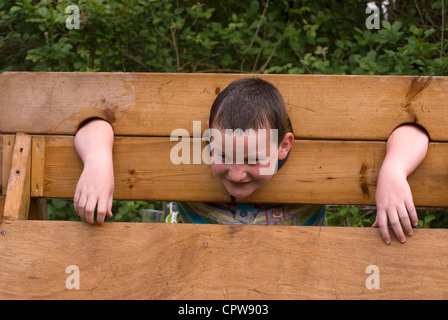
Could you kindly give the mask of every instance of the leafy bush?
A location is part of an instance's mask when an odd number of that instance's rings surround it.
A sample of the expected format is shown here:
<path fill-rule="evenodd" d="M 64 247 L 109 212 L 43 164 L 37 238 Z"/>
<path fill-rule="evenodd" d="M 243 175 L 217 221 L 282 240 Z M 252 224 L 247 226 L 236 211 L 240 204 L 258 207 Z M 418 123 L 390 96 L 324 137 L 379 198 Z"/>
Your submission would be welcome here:
<path fill-rule="evenodd" d="M 186 72 L 313 73 L 342 74 L 372 74 L 447 75 L 448 59 L 446 54 L 447 42 L 443 40 L 446 27 L 442 25 L 442 0 L 430 1 L 398 2 L 387 7 L 388 21 L 383 13 L 380 17 L 382 22 L 379 30 L 366 28 L 366 2 L 357 0 L 333 1 L 322 0 L 280 1 L 223 1 L 125 0 L 115 1 L 89 0 L 34 1 L 28 0 L 17 1 L 8 0 L 0 2 L 0 50 L 2 58 L 0 70 L 71 71 Z M 65 22 L 71 13 L 64 13 L 67 6 L 76 3 L 80 10 L 80 29 L 66 29 Z"/>
<path fill-rule="evenodd" d="M 142 209 L 150 209 L 164 211 L 166 203 L 161 201 L 154 202 L 138 201 L 122 201 L 114 200 L 112 206 L 113 218 L 106 218 L 106 221 L 137 222 L 141 222 L 143 219 Z M 63 220 L 80 221 L 81 219 L 77 215 L 74 209 L 72 200 L 58 199 L 47 199 L 47 207 L 48 215 L 50 220 Z"/>
<path fill-rule="evenodd" d="M 327 206 L 327 224 L 331 226 L 367 227 L 371 227 L 375 221 L 376 215 L 376 206 Z M 417 228 L 448 228 L 448 211 L 444 208 L 436 208 L 416 207 L 419 223 L 418 224 Z"/>

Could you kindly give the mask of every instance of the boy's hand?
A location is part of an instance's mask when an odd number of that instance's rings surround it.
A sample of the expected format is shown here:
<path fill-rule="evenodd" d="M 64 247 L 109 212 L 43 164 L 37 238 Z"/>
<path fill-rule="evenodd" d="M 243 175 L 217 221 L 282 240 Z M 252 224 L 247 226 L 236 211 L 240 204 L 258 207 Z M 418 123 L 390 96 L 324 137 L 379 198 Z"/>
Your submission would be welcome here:
<path fill-rule="evenodd" d="M 103 120 L 92 120 L 79 129 L 74 140 L 75 148 L 83 163 L 84 167 L 76 188 L 74 196 L 74 207 L 76 212 L 82 219 L 91 224 L 95 224 L 95 207 L 97 210 L 97 215 L 96 219 L 98 224 L 103 224 L 105 216 L 112 217 L 112 211 L 111 213 L 114 187 L 114 180 L 112 151 L 114 135 L 111 125 Z"/>
<path fill-rule="evenodd" d="M 427 153 L 429 138 L 426 132 L 419 127 L 412 125 L 404 125 L 394 130 L 388 140 L 386 155 L 381 168 L 378 179 L 376 195 L 377 215 L 376 220 L 372 226 L 380 228 L 380 232 L 383 239 L 388 245 L 391 241 L 388 226 L 389 221 L 395 234 L 400 242 L 404 243 L 406 239 L 403 228 L 408 236 L 413 234 L 412 226 L 418 225 L 418 219 L 414 204 L 410 187 L 407 181 L 407 177 L 412 173 L 423 160 Z"/>
<path fill-rule="evenodd" d="M 106 214 L 109 218 L 113 217 L 111 212 L 114 187 L 113 165 L 106 160 L 102 162 L 100 161 L 94 164 L 85 165 L 82 173 L 78 182 L 74 196 L 74 207 L 76 212 L 82 219 L 91 224 L 95 224 L 95 207 L 97 210 L 96 220 L 98 224 L 103 224 Z"/>
<path fill-rule="evenodd" d="M 377 213 L 376 220 L 372 226 L 379 227 L 382 238 L 388 245 L 391 241 L 388 223 L 389 221 L 398 240 L 403 244 L 406 240 L 405 232 L 410 237 L 413 233 L 412 226 L 417 226 L 418 219 L 415 207 L 413 202 L 411 190 L 404 173 L 400 173 L 398 170 L 384 166 L 381 170 L 379 175 L 376 195 Z"/>

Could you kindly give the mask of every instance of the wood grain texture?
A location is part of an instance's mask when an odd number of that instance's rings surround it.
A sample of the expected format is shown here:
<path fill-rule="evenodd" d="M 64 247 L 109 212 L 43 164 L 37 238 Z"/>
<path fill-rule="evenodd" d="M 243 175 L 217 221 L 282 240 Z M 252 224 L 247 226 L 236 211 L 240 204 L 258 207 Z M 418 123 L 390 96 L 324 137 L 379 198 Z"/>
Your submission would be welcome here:
<path fill-rule="evenodd" d="M 398 125 L 408 122 L 414 122 L 422 125 L 428 130 L 433 141 L 448 141 L 448 131 L 444 114 L 448 113 L 448 77 L 312 75 L 272 75 L 133 73 L 84 73 L 6 72 L 0 75 L 0 108 L 2 112 L 0 119 L 0 133 L 14 133 L 18 131 L 41 134 L 74 134 L 79 124 L 89 117 L 100 117 L 111 122 L 117 135 L 136 135 L 169 136 L 173 129 L 184 128 L 192 134 L 192 121 L 201 121 L 204 131 L 212 102 L 220 91 L 236 78 L 257 76 L 272 82 L 280 91 L 284 97 L 297 139 L 314 139 L 385 140 Z"/>
<path fill-rule="evenodd" d="M 447 253 L 446 246 L 447 230 L 431 230 L 417 229 L 404 245 L 394 241 L 391 245 L 385 245 L 380 238 L 378 229 L 366 228 L 200 225 L 183 224 L 107 223 L 100 227 L 80 222 L 44 221 L 5 221 L 0 224 L 0 230 L 5 232 L 0 237 L 0 277 L 0 299 L 266 299 L 448 299 Z M 70 264 L 79 267 L 80 289 L 66 289 L 66 279 L 71 275 L 65 271 Z M 372 274 L 365 269 L 372 264 L 379 268 L 379 289 L 366 289 L 366 280 Z"/>
<path fill-rule="evenodd" d="M 2 219 L 7 220 L 27 219 L 28 217 L 30 202 L 30 186 L 31 164 L 31 136 L 21 133 L 17 133 L 15 139 L 11 163 L 9 175 L 3 215 Z"/>
<path fill-rule="evenodd" d="M 2 195 L 6 195 L 7 186 L 8 182 L 11 163 L 14 146 L 15 137 L 15 133 L 14 135 L 1 135 L 2 139 L 1 157 L 2 159 L 2 175 L 1 173 L 2 181 Z"/>
<path fill-rule="evenodd" d="M 181 201 L 228 201 L 230 197 L 205 164 L 172 164 L 169 152 L 176 143 L 168 139 L 173 129 L 185 129 L 192 135 L 193 121 L 200 121 L 204 131 L 210 107 L 217 94 L 234 79 L 253 75 L 207 74 L 86 73 L 6 72 L 0 75 L 0 174 L 2 194 L 0 200 L 0 299 L 328 299 L 448 299 L 448 254 L 446 249 L 447 229 L 417 229 L 404 245 L 395 241 L 387 247 L 382 240 L 378 229 L 364 228 L 255 226 L 128 223 L 106 223 L 102 226 L 91 226 L 83 222 L 16 220 L 26 217 L 31 196 L 72 199 L 83 166 L 73 147 L 73 136 L 79 124 L 87 118 L 100 117 L 112 123 L 116 135 L 114 147 L 115 199 L 130 199 Z M 267 185 L 244 201 L 252 202 L 344 204 L 374 204 L 377 176 L 385 154 L 385 141 L 397 125 L 410 122 L 425 126 L 432 138 L 427 157 L 409 179 L 416 206 L 448 206 L 448 142 L 448 131 L 445 116 L 448 112 L 448 77 L 286 75 L 257 75 L 275 84 L 284 96 L 296 138 L 288 161 Z M 380 272 L 380 289 L 366 289 L 366 267 L 376 265 Z M 68 290 L 66 268 L 73 265 L 80 267 L 80 289 Z M 45 219 L 44 198 L 33 198 L 30 218 Z"/>
<path fill-rule="evenodd" d="M 4 210 L 4 205 L 6 196 L 0 195 L 0 219 L 2 219 Z"/>
<path fill-rule="evenodd" d="M 337 204 L 375 204 L 376 184 L 379 170 L 385 154 L 385 142 L 328 141 L 310 140 L 296 140 L 286 164 L 276 174 L 269 183 L 244 201 L 251 202 L 306 203 Z M 170 158 L 170 150 L 177 143 L 163 137 L 116 137 L 113 150 L 115 181 L 114 199 L 133 199 L 179 201 L 229 201 L 230 197 L 223 186 L 212 174 L 209 166 L 205 164 L 172 164 Z M 82 169 L 82 163 L 73 147 L 73 138 L 65 136 L 46 136 L 46 151 L 44 191 L 44 197 L 72 198 Z M 419 206 L 448 206 L 448 165 L 441 155 L 448 154 L 448 143 L 431 143 L 426 158 L 409 178 L 409 182 L 413 191 L 415 204 Z"/>
<path fill-rule="evenodd" d="M 45 164 L 45 136 L 36 136 L 32 138 L 32 159 L 31 182 L 30 189 L 32 197 L 42 197 L 44 193 L 43 186 L 44 188 Z"/>

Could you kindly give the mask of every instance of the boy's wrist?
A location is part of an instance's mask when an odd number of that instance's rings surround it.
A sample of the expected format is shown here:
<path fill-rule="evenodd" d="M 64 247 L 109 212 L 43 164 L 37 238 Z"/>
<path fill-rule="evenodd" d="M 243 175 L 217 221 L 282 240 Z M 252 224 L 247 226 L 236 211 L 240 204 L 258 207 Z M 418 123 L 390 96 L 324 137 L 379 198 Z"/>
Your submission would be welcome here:
<path fill-rule="evenodd" d="M 407 178 L 410 173 L 406 168 L 405 166 L 399 163 L 392 161 L 385 161 L 382 166 L 380 172 L 381 175 L 385 175 L 389 176 L 391 175 L 395 176 L 399 176 L 405 179 Z"/>
<path fill-rule="evenodd" d="M 96 154 L 91 154 L 87 155 L 83 160 L 82 158 L 84 166 L 89 165 L 89 166 L 98 165 L 104 166 L 108 164 L 112 164 L 112 156 L 111 152 L 98 150 L 94 153 Z"/>

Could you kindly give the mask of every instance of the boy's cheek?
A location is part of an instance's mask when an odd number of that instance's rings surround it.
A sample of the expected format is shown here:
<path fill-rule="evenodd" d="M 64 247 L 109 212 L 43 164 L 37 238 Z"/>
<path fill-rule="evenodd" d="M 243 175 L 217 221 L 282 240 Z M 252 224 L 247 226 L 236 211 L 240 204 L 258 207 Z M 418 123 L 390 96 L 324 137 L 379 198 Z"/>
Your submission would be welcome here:
<path fill-rule="evenodd" d="M 264 185 L 270 181 L 273 176 L 274 175 L 259 175 L 257 178 L 258 183 L 260 187 Z"/>
<path fill-rule="evenodd" d="M 268 165 L 258 165 L 254 166 L 250 166 L 247 172 L 251 177 L 253 182 L 254 181 L 260 187 L 270 181 L 273 176 L 272 174 L 263 174 L 263 170 L 265 170 L 270 166 Z"/>
<path fill-rule="evenodd" d="M 217 164 L 213 163 L 209 166 L 211 166 L 211 170 L 213 175 L 217 176 L 221 175 L 225 170 L 225 169 L 223 164 Z"/>

